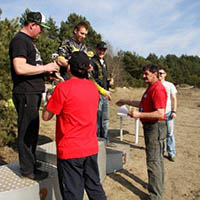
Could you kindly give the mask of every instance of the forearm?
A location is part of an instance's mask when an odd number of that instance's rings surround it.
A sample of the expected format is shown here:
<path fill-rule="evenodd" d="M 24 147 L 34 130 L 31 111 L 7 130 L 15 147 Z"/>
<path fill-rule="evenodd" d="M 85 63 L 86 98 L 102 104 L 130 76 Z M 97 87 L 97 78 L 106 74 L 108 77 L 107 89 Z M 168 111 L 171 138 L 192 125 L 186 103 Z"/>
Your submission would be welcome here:
<path fill-rule="evenodd" d="M 139 118 L 153 119 L 157 119 L 165 117 L 164 116 L 164 112 L 155 111 L 153 112 L 140 112 L 140 117 Z"/>
<path fill-rule="evenodd" d="M 133 101 L 122 99 L 120 100 L 116 103 L 118 106 L 121 106 L 125 104 L 128 105 L 135 107 L 139 107 L 140 103 L 140 101 Z"/>
<path fill-rule="evenodd" d="M 151 112 L 143 112 L 135 111 L 133 110 L 129 112 L 129 115 L 134 118 L 138 118 L 151 119 L 156 119 L 163 118 L 165 114 L 165 110 L 163 109 L 158 109 L 158 110 Z"/>
<path fill-rule="evenodd" d="M 34 66 L 36 65 L 31 65 L 27 63 L 25 58 L 21 57 L 18 57 L 13 59 L 14 71 L 15 69 L 16 74 L 21 75 L 29 76 L 34 75 L 41 74 L 47 72 L 59 71 L 58 70 L 58 66 L 56 64 L 52 63 L 50 63 L 46 65 L 40 65 Z"/>
<path fill-rule="evenodd" d="M 15 70 L 16 74 L 21 75 L 31 76 L 32 75 L 41 74 L 47 72 L 45 68 L 45 65 L 42 65 L 34 66 L 26 63 L 22 65 L 19 64 L 15 65 Z"/>
<path fill-rule="evenodd" d="M 172 110 L 176 112 L 177 110 L 177 99 L 176 95 L 172 95 L 172 106 L 173 104 Z"/>

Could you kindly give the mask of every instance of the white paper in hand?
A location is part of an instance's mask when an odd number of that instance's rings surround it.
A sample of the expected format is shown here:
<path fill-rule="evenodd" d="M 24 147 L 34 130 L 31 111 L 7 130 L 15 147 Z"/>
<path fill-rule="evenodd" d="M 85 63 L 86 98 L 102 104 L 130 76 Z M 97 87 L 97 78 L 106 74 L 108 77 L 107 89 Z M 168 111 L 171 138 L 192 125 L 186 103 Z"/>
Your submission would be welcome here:
<path fill-rule="evenodd" d="M 124 105 L 118 108 L 118 114 L 122 115 L 120 114 L 124 115 L 127 115 L 129 111 L 128 112 L 128 108 Z"/>

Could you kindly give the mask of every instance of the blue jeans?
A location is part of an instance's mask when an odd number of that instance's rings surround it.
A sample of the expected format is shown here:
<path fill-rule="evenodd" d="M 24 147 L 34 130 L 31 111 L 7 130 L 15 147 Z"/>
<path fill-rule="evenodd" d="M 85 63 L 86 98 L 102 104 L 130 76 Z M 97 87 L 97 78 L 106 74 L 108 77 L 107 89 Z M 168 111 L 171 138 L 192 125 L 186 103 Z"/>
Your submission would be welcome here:
<path fill-rule="evenodd" d="M 100 95 L 98 110 L 97 117 L 97 136 L 106 139 L 107 142 L 109 142 L 108 134 L 109 120 L 109 103 L 107 99 L 102 95 Z"/>
<path fill-rule="evenodd" d="M 167 149 L 168 155 L 174 157 L 176 153 L 175 144 L 174 128 L 174 119 L 171 118 L 171 112 L 167 112 L 169 113 L 166 113 L 166 117 L 167 129 L 167 135 L 166 139 Z M 165 146 L 164 144 L 164 148 L 165 150 Z"/>

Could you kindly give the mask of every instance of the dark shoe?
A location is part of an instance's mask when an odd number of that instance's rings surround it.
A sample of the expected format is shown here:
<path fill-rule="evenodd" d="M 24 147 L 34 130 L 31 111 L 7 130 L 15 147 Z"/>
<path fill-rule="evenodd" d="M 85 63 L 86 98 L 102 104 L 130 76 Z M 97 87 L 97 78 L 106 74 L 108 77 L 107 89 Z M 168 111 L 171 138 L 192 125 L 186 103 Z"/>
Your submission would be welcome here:
<path fill-rule="evenodd" d="M 37 170 L 37 169 L 33 171 L 35 172 L 27 175 L 26 174 L 22 174 L 22 176 L 33 180 L 42 180 L 48 177 L 48 172 L 39 170 Z"/>
<path fill-rule="evenodd" d="M 40 168 L 42 165 L 42 163 L 38 161 L 36 161 L 35 166 L 36 169 Z"/>
<path fill-rule="evenodd" d="M 169 155 L 168 157 L 169 161 L 175 162 L 175 156 L 171 156 Z"/>

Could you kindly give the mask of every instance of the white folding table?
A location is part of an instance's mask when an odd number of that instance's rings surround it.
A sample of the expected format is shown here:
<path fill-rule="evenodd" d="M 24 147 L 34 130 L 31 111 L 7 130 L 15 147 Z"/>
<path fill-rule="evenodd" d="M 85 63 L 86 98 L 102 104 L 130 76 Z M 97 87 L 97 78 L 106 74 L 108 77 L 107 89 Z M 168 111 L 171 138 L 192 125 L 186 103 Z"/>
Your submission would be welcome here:
<path fill-rule="evenodd" d="M 117 113 L 117 115 L 120 119 L 120 141 L 123 141 L 123 127 L 122 129 L 123 123 L 123 118 L 129 117 L 127 116 L 129 115 L 122 113 Z M 135 139 L 135 143 L 138 144 L 138 140 L 139 130 L 139 120 L 137 117 L 135 120 L 135 134 L 136 138 Z"/>

